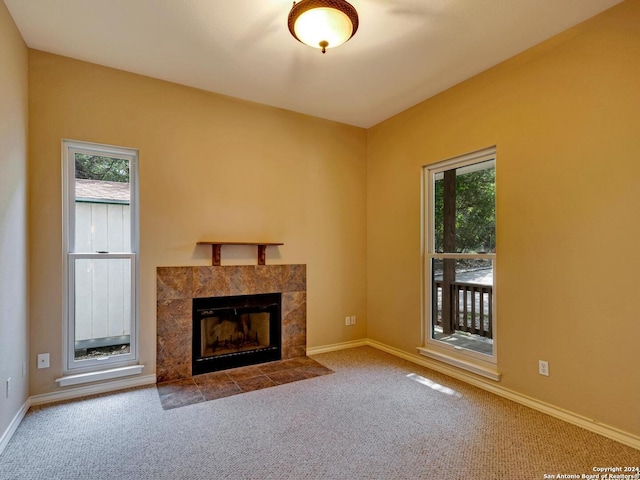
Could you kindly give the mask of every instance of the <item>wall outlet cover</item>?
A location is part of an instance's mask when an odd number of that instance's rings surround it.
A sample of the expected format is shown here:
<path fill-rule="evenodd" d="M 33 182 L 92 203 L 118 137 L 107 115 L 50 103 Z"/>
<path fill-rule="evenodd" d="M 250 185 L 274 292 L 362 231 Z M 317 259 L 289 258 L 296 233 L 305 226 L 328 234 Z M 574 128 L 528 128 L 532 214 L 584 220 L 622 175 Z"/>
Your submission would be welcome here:
<path fill-rule="evenodd" d="M 49 353 L 44 353 L 42 354 L 38 354 L 37 357 L 37 365 L 38 369 L 49 368 L 50 366 L 50 357 Z"/>
<path fill-rule="evenodd" d="M 539 360 L 539 374 L 545 376 L 549 376 L 549 366 L 547 361 Z"/>

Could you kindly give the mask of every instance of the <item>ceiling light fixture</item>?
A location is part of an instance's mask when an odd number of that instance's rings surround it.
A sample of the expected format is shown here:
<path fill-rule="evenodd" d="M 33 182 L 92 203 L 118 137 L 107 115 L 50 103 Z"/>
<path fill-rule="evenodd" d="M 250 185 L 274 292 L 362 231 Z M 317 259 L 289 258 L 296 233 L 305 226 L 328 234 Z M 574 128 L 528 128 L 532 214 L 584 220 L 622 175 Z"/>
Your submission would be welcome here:
<path fill-rule="evenodd" d="M 354 7 L 345 0 L 301 0 L 294 3 L 288 17 L 288 27 L 290 32 L 299 41 L 309 46 L 321 49 L 323 54 L 326 53 L 326 49 L 336 47 L 346 42 L 356 33 L 358 26 L 358 14 Z"/>

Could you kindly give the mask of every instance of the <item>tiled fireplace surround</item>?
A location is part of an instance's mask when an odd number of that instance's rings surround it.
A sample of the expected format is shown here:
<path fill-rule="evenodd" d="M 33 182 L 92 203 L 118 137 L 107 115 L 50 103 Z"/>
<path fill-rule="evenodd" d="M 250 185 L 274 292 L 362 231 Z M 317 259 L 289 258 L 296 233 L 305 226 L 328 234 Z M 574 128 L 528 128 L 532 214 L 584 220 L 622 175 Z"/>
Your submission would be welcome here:
<path fill-rule="evenodd" d="M 282 360 L 306 356 L 306 265 L 249 265 L 247 266 L 231 266 L 157 267 L 157 350 L 156 369 L 158 383 L 192 377 L 192 298 L 219 297 L 268 293 L 282 293 L 281 315 L 282 319 Z"/>

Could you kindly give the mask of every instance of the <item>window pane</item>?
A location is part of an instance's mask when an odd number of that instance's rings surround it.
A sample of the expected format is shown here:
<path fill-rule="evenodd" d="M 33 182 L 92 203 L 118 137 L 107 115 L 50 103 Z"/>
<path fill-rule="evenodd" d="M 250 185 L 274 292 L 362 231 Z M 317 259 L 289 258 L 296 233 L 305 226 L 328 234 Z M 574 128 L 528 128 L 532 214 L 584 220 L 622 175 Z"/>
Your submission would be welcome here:
<path fill-rule="evenodd" d="M 493 355 L 493 261 L 489 259 L 432 259 L 432 322 L 431 337 L 442 342 L 489 355 Z"/>
<path fill-rule="evenodd" d="M 132 319 L 131 302 L 131 259 L 76 259 L 74 268 L 75 276 L 74 302 L 75 340 L 75 361 L 87 358 L 96 358 L 130 353 L 130 339 Z"/>
<path fill-rule="evenodd" d="M 75 153 L 75 252 L 83 253 L 102 252 L 131 252 L 130 217 L 130 168 L 129 161 L 125 159 L 97 156 Z"/>
<path fill-rule="evenodd" d="M 494 161 L 492 160 L 445 171 L 434 175 L 434 246 L 437 253 L 486 253 L 495 251 L 495 170 Z"/>

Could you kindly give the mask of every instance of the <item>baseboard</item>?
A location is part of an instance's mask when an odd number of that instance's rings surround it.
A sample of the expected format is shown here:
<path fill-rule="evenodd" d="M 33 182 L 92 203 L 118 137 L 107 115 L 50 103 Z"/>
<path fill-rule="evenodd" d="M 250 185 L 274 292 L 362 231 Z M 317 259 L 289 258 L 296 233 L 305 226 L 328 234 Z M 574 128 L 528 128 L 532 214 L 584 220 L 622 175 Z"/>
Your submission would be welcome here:
<path fill-rule="evenodd" d="M 475 386 L 533 409 L 549 415 L 628 446 L 635 449 L 640 450 L 640 437 L 631 434 L 611 426 L 599 423 L 594 420 L 556 406 L 519 393 L 501 386 L 495 383 L 467 373 L 417 354 L 413 355 L 398 349 L 367 338 L 365 343 L 372 347 L 409 361 L 434 370 Z"/>
<path fill-rule="evenodd" d="M 307 355 L 313 355 L 363 346 L 369 346 L 411 362 L 439 372 L 533 409 L 549 415 L 638 450 L 640 450 L 640 437 L 631 434 L 611 426 L 599 423 L 594 420 L 575 413 L 505 388 L 495 383 L 416 354 L 411 354 L 391 346 L 369 339 L 363 339 L 318 347 L 308 348 Z M 0 438 L 0 455 L 3 452 L 10 439 L 15 432 L 28 410 L 30 405 L 39 405 L 59 401 L 74 399 L 86 396 L 157 383 L 155 374 L 138 377 L 44 394 L 32 396 L 24 403 Z"/>
<path fill-rule="evenodd" d="M 40 405 L 55 402 L 74 399 L 96 394 L 112 392 L 124 389 L 153 384 L 156 384 L 156 377 L 153 373 L 152 375 L 141 376 L 117 381 L 113 381 L 99 384 L 63 390 L 58 392 L 36 395 L 29 397 L 16 414 L 7 428 L 0 438 L 0 455 L 1 455 L 29 409 L 32 405 Z"/>
<path fill-rule="evenodd" d="M 30 400 L 28 398 L 16 414 L 12 420 L 7 428 L 0 437 L 0 455 L 1 455 L 15 432 L 26 414 L 29 408 L 30 404 Z"/>
<path fill-rule="evenodd" d="M 156 383 L 156 374 L 139 376 L 87 386 L 65 389 L 60 391 L 31 396 L 30 401 L 30 405 L 38 405 L 61 401 L 74 399 L 97 394 L 113 392 L 124 389 L 140 386 L 148 385 Z"/>
<path fill-rule="evenodd" d="M 418 354 L 411 354 L 391 346 L 369 339 L 364 339 L 358 341 L 348 342 L 309 349 L 306 351 L 310 355 L 363 346 L 369 346 L 430 369 L 434 370 L 525 406 L 549 415 L 569 423 L 623 444 L 640 451 L 640 437 L 556 406 L 519 393 L 501 386 L 493 381 L 482 378 L 437 361 Z"/>
<path fill-rule="evenodd" d="M 368 340 L 365 339 L 363 340 L 350 341 L 318 347 L 306 348 L 306 355 L 313 355 L 341 350 L 369 345 Z"/>

